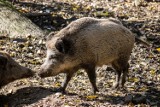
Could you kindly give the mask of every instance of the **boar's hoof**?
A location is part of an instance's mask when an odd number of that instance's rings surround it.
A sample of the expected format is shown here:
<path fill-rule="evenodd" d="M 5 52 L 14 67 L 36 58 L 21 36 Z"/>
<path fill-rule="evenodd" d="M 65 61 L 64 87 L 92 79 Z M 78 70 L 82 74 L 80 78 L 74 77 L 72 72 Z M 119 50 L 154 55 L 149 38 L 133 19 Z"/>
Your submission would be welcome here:
<path fill-rule="evenodd" d="M 100 91 L 96 88 L 95 89 L 94 88 L 92 92 L 95 94 L 97 94 L 95 93 Z"/>
<path fill-rule="evenodd" d="M 56 89 L 57 92 L 61 92 L 63 94 L 67 93 L 66 92 L 64 88 L 62 87 Z"/>

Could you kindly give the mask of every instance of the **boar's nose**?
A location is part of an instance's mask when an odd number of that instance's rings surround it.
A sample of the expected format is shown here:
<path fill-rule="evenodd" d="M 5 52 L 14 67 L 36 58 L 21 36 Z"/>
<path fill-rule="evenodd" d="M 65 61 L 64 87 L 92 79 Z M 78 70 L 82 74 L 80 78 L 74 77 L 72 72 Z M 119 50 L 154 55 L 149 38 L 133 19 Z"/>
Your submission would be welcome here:
<path fill-rule="evenodd" d="M 40 78 L 48 77 L 49 75 L 48 71 L 44 70 L 46 69 L 41 68 L 38 74 L 38 76 L 42 77 Z"/>
<path fill-rule="evenodd" d="M 28 68 L 27 67 L 28 75 L 29 76 L 34 76 L 35 74 L 36 73 L 32 70 Z"/>
<path fill-rule="evenodd" d="M 43 70 L 44 72 L 43 68 L 40 68 L 40 69 L 38 73 L 38 77 L 39 75 L 42 79 L 44 76 Z"/>

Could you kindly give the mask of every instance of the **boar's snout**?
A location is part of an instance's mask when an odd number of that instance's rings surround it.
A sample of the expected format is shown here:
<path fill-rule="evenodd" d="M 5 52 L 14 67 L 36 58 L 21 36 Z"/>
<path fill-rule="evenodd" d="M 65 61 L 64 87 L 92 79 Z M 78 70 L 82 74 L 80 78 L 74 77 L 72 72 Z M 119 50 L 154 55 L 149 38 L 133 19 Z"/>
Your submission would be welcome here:
<path fill-rule="evenodd" d="M 40 71 L 39 69 L 38 75 L 42 78 L 51 76 L 51 72 L 50 74 L 51 70 L 47 70 L 41 66 Z"/>
<path fill-rule="evenodd" d="M 46 61 L 42 64 L 38 73 L 38 74 L 41 78 L 48 77 L 53 75 L 53 70 L 54 66 L 52 64 L 52 62 L 51 64 L 48 60 Z"/>
<path fill-rule="evenodd" d="M 35 72 L 32 70 L 28 68 L 25 67 L 22 67 L 25 68 L 25 69 L 22 70 L 23 72 L 22 72 L 22 76 L 20 77 L 19 78 L 28 78 L 28 77 L 31 77 L 35 75 Z M 18 77 L 17 78 L 18 78 Z"/>
<path fill-rule="evenodd" d="M 27 67 L 28 72 L 28 76 L 34 76 L 35 74 L 36 73 L 32 70 L 28 68 Z"/>

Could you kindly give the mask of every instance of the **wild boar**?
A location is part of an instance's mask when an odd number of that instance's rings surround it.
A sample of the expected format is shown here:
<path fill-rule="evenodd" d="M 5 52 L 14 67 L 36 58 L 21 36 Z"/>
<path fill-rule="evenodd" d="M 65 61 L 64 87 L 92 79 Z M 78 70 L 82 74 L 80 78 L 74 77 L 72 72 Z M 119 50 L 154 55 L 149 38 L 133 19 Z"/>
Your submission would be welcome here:
<path fill-rule="evenodd" d="M 48 38 L 49 38 L 46 43 L 47 51 L 47 56 L 45 61 L 41 66 L 41 68 L 39 72 L 40 77 L 44 78 L 42 77 L 54 76 L 60 73 L 66 73 L 66 78 L 63 84 L 62 85 L 61 91 L 65 92 L 65 89 L 68 83 L 75 72 L 79 69 L 84 69 L 87 73 L 90 81 L 92 85 L 93 92 L 96 93 L 96 91 L 98 91 L 96 84 L 96 75 L 95 70 L 97 66 L 108 65 L 112 65 L 116 72 L 116 79 L 115 83 L 113 87 L 116 88 L 123 87 L 126 80 L 126 76 L 128 72 L 129 65 L 128 61 L 130 57 L 131 52 L 134 45 L 135 39 L 134 35 L 132 34 L 130 30 L 126 28 L 117 20 L 112 18 L 113 19 L 99 19 L 88 17 L 84 17 L 72 22 L 66 27 L 61 30 L 56 34 L 54 35 L 51 33 Z"/>
<path fill-rule="evenodd" d="M 11 82 L 18 79 L 25 78 L 29 77 L 34 75 L 34 71 L 31 70 L 31 69 L 24 67 L 20 65 L 15 61 L 10 57 L 12 56 L 8 56 L 10 55 L 4 52 L 0 52 L 0 88 L 5 85 L 6 85 Z"/>

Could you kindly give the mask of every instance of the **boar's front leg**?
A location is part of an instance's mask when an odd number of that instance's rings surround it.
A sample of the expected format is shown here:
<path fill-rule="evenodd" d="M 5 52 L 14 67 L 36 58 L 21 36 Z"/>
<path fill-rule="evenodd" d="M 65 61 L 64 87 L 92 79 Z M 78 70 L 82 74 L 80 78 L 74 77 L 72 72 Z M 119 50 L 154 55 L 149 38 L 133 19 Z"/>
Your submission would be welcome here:
<path fill-rule="evenodd" d="M 86 71 L 92 86 L 93 92 L 94 94 L 99 91 L 96 85 L 96 75 L 95 68 L 94 64 L 88 64 L 84 66 L 84 68 Z"/>
<path fill-rule="evenodd" d="M 65 90 L 68 84 L 72 77 L 75 71 L 76 73 L 77 69 L 72 69 L 74 70 L 70 70 L 66 72 L 66 76 L 64 82 L 62 84 L 62 88 L 61 86 L 60 91 L 62 91 L 62 93 L 65 93 Z"/>
<path fill-rule="evenodd" d="M 64 82 L 63 81 L 62 86 L 60 90 L 63 92 L 61 93 L 65 93 L 65 88 L 66 90 L 67 85 L 71 79 L 72 78 L 72 74 L 68 73 L 67 72 Z"/>

